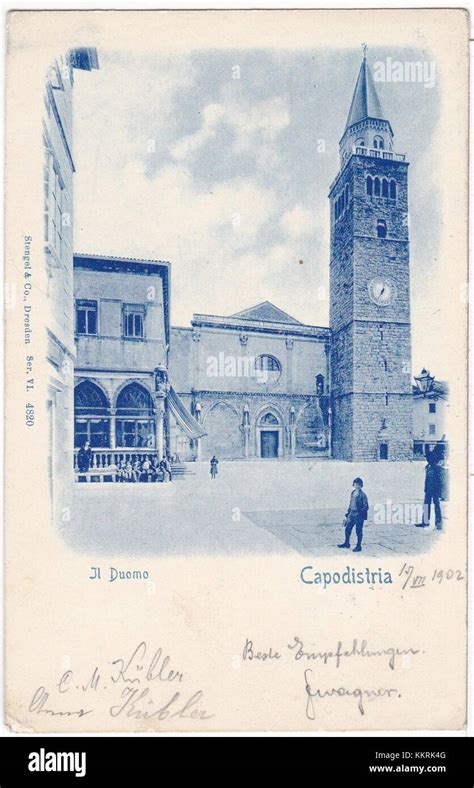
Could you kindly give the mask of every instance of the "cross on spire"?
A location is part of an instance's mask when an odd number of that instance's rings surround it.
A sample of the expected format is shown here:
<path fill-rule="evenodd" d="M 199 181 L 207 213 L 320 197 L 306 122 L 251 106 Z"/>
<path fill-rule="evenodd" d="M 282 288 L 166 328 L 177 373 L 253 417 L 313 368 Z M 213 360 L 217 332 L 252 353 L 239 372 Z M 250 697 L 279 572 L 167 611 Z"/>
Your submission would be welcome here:
<path fill-rule="evenodd" d="M 362 43 L 363 54 L 363 58 L 355 88 L 349 113 L 346 124 L 346 129 L 355 124 L 368 118 L 383 119 L 384 117 L 382 109 L 371 72 L 367 60 L 367 43 Z"/>

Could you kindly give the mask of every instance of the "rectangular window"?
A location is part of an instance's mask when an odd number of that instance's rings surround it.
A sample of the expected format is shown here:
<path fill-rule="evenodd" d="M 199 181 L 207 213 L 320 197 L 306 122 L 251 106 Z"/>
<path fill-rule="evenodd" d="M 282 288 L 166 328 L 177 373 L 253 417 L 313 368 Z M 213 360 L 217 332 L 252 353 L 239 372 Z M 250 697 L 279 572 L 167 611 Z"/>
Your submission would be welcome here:
<path fill-rule="evenodd" d="M 414 453 L 416 456 L 420 456 L 422 457 L 424 453 L 424 447 L 423 442 L 419 441 L 415 441 L 414 444 Z"/>
<path fill-rule="evenodd" d="M 140 339 L 144 338 L 144 329 L 145 307 L 141 305 L 133 305 L 125 304 L 123 307 L 123 337 L 130 338 Z"/>
<path fill-rule="evenodd" d="M 86 300 L 82 299 L 76 301 L 76 333 L 84 335 L 96 335 L 98 332 L 98 312 L 97 301 L 93 300 Z"/>
<path fill-rule="evenodd" d="M 154 448 L 155 444 L 155 428 L 153 420 L 127 419 L 116 419 L 116 446 L 122 448 Z"/>
<path fill-rule="evenodd" d="M 436 403 L 429 403 L 429 413 L 436 413 Z"/>
<path fill-rule="evenodd" d="M 379 456 L 380 460 L 387 460 L 388 458 L 388 444 L 386 443 L 381 443 L 380 445 L 380 449 Z"/>
<path fill-rule="evenodd" d="M 429 434 L 430 436 L 434 436 L 436 433 L 436 425 L 434 424 L 430 424 L 429 427 Z"/>
<path fill-rule="evenodd" d="M 75 418 L 74 443 L 76 448 L 82 447 L 86 441 L 89 441 L 91 448 L 106 448 L 110 446 L 110 431 L 108 419 L 92 418 Z"/>

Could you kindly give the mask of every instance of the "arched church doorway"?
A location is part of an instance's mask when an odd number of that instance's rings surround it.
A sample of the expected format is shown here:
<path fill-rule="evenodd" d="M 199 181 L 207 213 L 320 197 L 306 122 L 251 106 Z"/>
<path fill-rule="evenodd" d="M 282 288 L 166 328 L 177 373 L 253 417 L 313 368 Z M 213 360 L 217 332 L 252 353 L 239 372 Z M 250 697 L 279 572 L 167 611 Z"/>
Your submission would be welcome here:
<path fill-rule="evenodd" d="M 265 411 L 258 420 L 257 429 L 257 452 L 260 457 L 264 459 L 273 459 L 277 458 L 283 454 L 283 442 L 282 444 L 283 432 L 281 422 L 277 415 L 271 411 Z"/>

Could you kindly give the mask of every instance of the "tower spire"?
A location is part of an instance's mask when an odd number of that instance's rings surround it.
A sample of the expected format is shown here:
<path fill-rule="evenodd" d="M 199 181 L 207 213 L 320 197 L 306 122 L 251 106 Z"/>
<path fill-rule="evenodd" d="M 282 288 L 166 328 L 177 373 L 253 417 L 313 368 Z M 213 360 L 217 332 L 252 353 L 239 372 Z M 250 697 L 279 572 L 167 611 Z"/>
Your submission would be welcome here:
<path fill-rule="evenodd" d="M 369 118 L 383 120 L 384 118 L 382 107 L 375 86 L 370 68 L 367 61 L 367 44 L 362 44 L 363 56 L 347 120 L 345 130 L 356 124 Z"/>

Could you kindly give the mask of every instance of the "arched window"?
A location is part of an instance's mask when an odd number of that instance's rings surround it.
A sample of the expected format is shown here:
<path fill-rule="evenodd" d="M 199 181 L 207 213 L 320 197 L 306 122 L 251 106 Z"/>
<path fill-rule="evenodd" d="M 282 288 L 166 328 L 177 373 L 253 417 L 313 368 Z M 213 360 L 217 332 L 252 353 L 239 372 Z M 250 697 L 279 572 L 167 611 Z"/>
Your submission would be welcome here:
<path fill-rule="evenodd" d="M 383 149 L 384 147 L 384 141 L 382 137 L 380 136 L 375 136 L 373 141 L 373 145 L 374 149 Z"/>
<path fill-rule="evenodd" d="M 365 147 L 365 140 L 362 138 L 360 138 L 356 140 L 355 145 L 357 147 Z"/>
<path fill-rule="evenodd" d="M 338 208 L 338 201 L 336 198 L 334 205 L 334 212 L 335 220 L 337 221 L 339 217 Z"/>
<path fill-rule="evenodd" d="M 393 178 L 390 181 L 390 199 L 396 200 L 396 196 L 397 188 L 396 182 Z"/>
<path fill-rule="evenodd" d="M 265 384 L 273 384 L 277 383 L 281 375 L 281 370 L 282 368 L 280 362 L 275 357 L 266 354 L 262 354 L 255 359 L 255 366 L 257 382 Z"/>
<path fill-rule="evenodd" d="M 368 175 L 366 179 L 366 189 L 367 195 L 372 196 L 373 192 L 373 180 L 372 176 Z"/>
<path fill-rule="evenodd" d="M 378 177 L 375 177 L 374 182 L 374 195 L 376 196 L 380 196 L 381 189 L 380 180 Z"/>
<path fill-rule="evenodd" d="M 125 448 L 131 447 L 136 448 L 153 448 L 155 444 L 155 424 L 153 416 L 153 402 L 150 394 L 144 387 L 137 383 L 130 383 L 118 395 L 116 403 L 116 447 Z"/>
<path fill-rule="evenodd" d="M 346 184 L 345 189 L 345 198 L 346 208 L 348 207 L 349 203 L 349 188 L 348 184 Z"/>
<path fill-rule="evenodd" d="M 377 235 L 378 238 L 386 238 L 387 234 L 387 228 L 386 221 L 383 219 L 379 219 L 378 218 L 376 227 Z"/>
<path fill-rule="evenodd" d="M 383 177 L 382 182 L 382 196 L 388 198 L 389 194 L 389 184 L 387 179 Z"/>
<path fill-rule="evenodd" d="M 272 413 L 268 412 L 261 416 L 259 423 L 261 425 L 279 425 L 279 421 L 276 416 Z"/>
<path fill-rule="evenodd" d="M 74 395 L 74 444 L 76 448 L 81 448 L 87 440 L 93 448 L 110 447 L 110 411 L 107 397 L 99 387 L 91 381 L 80 382 L 75 388 Z"/>
<path fill-rule="evenodd" d="M 281 367 L 280 362 L 274 357 L 269 355 L 264 354 L 257 357 L 255 364 L 255 369 L 262 371 L 281 372 Z"/>

